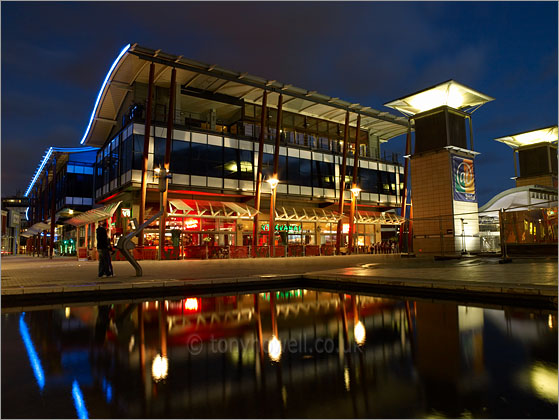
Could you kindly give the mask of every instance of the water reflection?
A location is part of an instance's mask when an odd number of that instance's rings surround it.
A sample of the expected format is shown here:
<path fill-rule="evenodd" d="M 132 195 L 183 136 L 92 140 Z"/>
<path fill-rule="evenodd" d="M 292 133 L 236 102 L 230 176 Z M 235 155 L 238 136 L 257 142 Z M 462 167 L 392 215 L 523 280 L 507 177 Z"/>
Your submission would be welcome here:
<path fill-rule="evenodd" d="M 346 417 L 555 417 L 557 412 L 557 312 L 470 307 L 448 302 L 394 300 L 370 296 L 307 290 L 285 290 L 262 293 L 135 302 L 90 306 L 69 306 L 51 310 L 3 316 L 2 335 L 2 383 L 35 381 L 35 391 L 23 397 L 2 386 L 2 415 L 6 417 L 155 417 L 313 417 L 317 418 Z"/>

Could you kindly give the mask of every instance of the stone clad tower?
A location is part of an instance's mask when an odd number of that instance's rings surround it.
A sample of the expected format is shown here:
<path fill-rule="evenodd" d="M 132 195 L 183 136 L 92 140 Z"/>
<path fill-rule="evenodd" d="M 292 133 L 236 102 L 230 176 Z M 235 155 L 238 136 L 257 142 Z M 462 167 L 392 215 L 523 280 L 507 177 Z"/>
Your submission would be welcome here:
<path fill-rule="evenodd" d="M 474 159 L 478 153 L 473 150 L 473 138 L 471 114 L 482 105 L 494 99 L 452 80 L 446 82 L 385 104 L 407 115 L 415 123 L 415 146 L 410 156 L 411 182 L 411 194 L 413 210 L 413 250 L 419 254 L 453 255 L 473 251 L 479 251 L 479 238 L 478 207 L 475 182 Z"/>

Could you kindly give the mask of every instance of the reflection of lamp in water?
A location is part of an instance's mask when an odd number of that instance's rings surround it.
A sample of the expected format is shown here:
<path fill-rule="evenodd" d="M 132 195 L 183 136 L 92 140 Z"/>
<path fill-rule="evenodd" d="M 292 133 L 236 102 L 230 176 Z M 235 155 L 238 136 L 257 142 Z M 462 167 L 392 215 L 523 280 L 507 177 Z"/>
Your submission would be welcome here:
<path fill-rule="evenodd" d="M 280 358 L 281 358 L 282 350 L 281 342 L 279 340 L 276 336 L 272 336 L 268 344 L 268 353 L 271 360 L 275 362 L 279 362 Z"/>
<path fill-rule="evenodd" d="M 360 346 L 364 344 L 365 343 L 366 335 L 366 331 L 364 326 L 362 322 L 360 321 L 359 321 L 355 324 L 354 329 L 354 336 L 356 343 Z"/>
<path fill-rule="evenodd" d="M 154 359 L 152 365 L 152 376 L 155 381 L 158 382 L 166 378 L 168 373 L 168 362 L 167 357 L 162 356 L 158 354 Z"/>

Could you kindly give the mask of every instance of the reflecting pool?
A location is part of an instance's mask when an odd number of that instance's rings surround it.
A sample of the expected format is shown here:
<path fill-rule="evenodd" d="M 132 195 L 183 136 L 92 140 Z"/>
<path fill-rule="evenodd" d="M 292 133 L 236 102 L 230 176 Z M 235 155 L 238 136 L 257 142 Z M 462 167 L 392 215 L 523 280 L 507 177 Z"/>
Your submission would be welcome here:
<path fill-rule="evenodd" d="M 2 312 L 1 416 L 11 418 L 447 418 L 557 418 L 558 379 L 557 362 L 557 311 L 469 306 L 450 301 L 400 300 L 373 296 L 301 289 L 226 296 L 189 296 L 157 300 L 110 303 L 97 306 L 72 305 L 37 311 Z"/>

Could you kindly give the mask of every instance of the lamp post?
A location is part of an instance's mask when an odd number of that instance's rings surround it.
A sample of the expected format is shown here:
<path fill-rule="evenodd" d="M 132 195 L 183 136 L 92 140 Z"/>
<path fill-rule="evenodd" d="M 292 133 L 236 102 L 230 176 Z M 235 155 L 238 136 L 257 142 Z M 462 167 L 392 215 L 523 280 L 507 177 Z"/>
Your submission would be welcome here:
<path fill-rule="evenodd" d="M 352 196 L 350 212 L 349 228 L 348 241 L 348 254 L 351 254 L 353 250 L 353 239 L 355 227 L 354 220 L 356 208 L 356 204 L 357 198 L 361 190 L 361 189 L 354 184 L 351 190 Z"/>
<path fill-rule="evenodd" d="M 268 242 L 269 246 L 269 256 L 272 257 L 275 255 L 275 212 L 276 198 L 277 186 L 279 181 L 274 173 L 274 176 L 266 181 L 271 187 L 271 201 L 270 205 L 269 226 L 269 238 Z"/>

